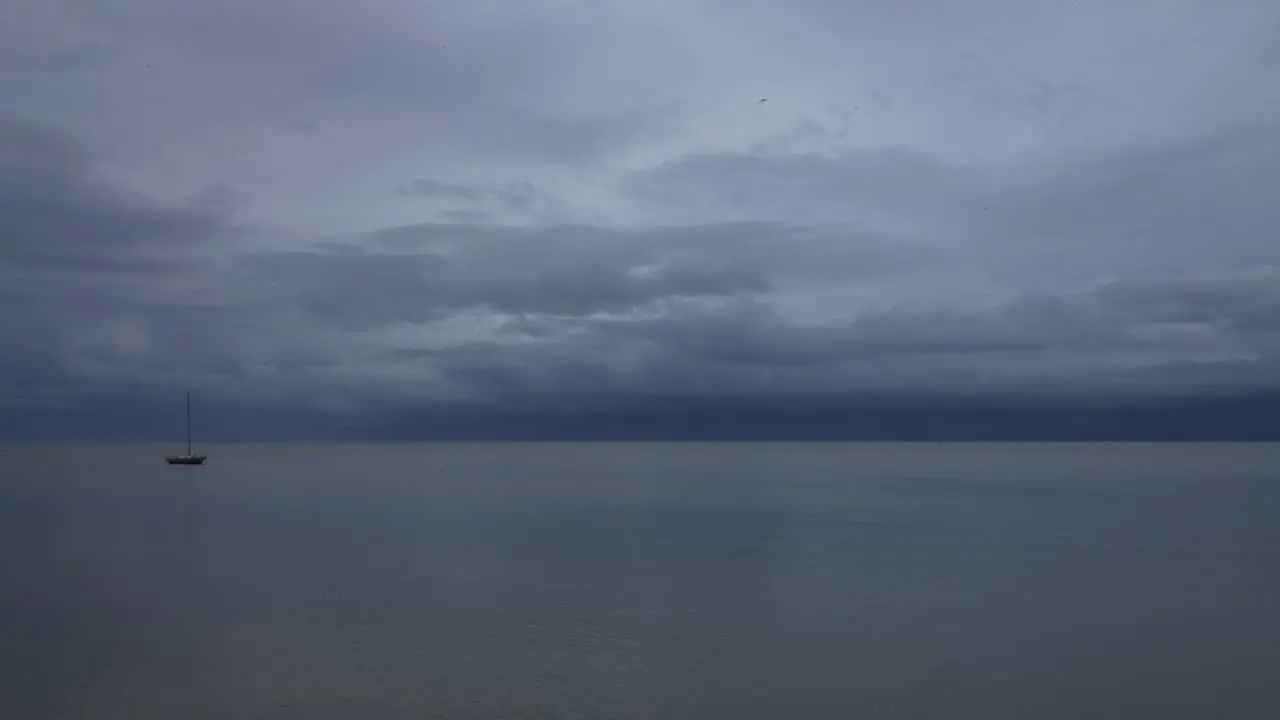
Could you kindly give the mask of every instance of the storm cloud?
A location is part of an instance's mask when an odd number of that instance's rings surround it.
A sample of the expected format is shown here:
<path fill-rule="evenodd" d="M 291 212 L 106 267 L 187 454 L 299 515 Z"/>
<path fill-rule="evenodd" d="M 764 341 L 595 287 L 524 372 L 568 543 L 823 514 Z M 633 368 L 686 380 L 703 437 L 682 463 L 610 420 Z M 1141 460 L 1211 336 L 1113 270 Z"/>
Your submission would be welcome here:
<path fill-rule="evenodd" d="M 1158 12 L 1140 4 L 1052 5 L 1059 31 L 1002 1 L 979 2 L 950 24 L 911 22 L 884 3 L 718 3 L 465 3 L 427 10 L 412 4 L 124 3 L 14 3 L 0 13 L 0 84 L 6 97 L 0 145 L 0 434 L 50 436 L 153 432 L 155 419 L 190 388 L 222 426 L 265 438 L 299 432 L 380 436 L 586 436 L 606 425 L 622 436 L 709 436 L 708 423 L 745 436 L 884 436 L 872 420 L 910 408 L 921 428 L 941 417 L 1002 418 L 992 437 L 1018 425 L 1009 408 L 1037 418 L 1045 436 L 1071 436 L 1061 413 L 1110 407 L 1132 427 L 1153 407 L 1203 408 L 1204 423 L 1230 405 L 1280 396 L 1280 101 L 1264 89 L 1280 79 L 1272 42 L 1280 42 L 1280 11 L 1265 2 L 1235 2 L 1208 16 L 1191 1 Z M 1087 36 L 1094 49 L 1051 54 Z"/>

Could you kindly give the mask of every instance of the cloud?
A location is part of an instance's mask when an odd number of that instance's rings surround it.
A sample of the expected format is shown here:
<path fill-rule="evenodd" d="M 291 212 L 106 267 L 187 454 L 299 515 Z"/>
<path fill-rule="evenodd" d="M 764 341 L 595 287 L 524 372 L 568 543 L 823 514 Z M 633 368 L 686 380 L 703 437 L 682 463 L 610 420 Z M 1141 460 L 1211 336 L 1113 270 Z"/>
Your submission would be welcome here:
<path fill-rule="evenodd" d="M 23 123 L 0 122 L 0 238 L 0 276 L 3 280 L 5 302 L 0 317 L 0 332 L 5 338 L 4 393 L 11 397 L 43 396 L 50 398 L 111 390 L 82 372 L 102 362 L 126 363 L 155 360 L 150 328 L 168 317 L 178 319 L 212 300 L 201 291 L 209 269 L 232 246 L 238 235 L 221 202 L 208 203 L 208 197 L 222 198 L 220 189 L 190 204 L 168 205 L 122 190 L 96 174 L 88 154 L 65 135 Z"/>
<path fill-rule="evenodd" d="M 1235 127 L 1192 138 L 1132 143 L 1124 147 L 1027 158 L 1019 162 L 989 164 L 948 162 L 916 151 L 877 148 L 829 154 L 717 154 L 686 156 L 629 178 L 629 189 L 646 203 L 668 205 L 705 220 L 729 217 L 768 220 L 802 217 L 818 222 L 861 222 L 976 251 L 999 252 L 1020 245 L 1026 254 L 1058 262 L 1063 252 L 1080 251 L 1079 260 L 1128 272 L 1149 260 L 1155 247 L 1184 269 L 1223 260 L 1203 256 L 1208 248 L 1241 267 L 1275 258 L 1266 235 L 1280 229 L 1280 218 L 1272 209 L 1267 188 L 1280 180 L 1280 134 L 1274 124 Z"/>
<path fill-rule="evenodd" d="M 714 306 L 694 302 L 669 304 L 647 316 L 512 322 L 503 330 L 528 342 L 486 347 L 466 346 L 426 356 L 452 367 L 467 382 L 483 382 L 545 401 L 637 400 L 651 394 L 666 397 L 812 398 L 854 397 L 887 392 L 944 396 L 984 394 L 997 396 L 1075 393 L 1153 396 L 1191 396 L 1218 391 L 1275 391 L 1279 335 L 1241 323 L 1244 317 L 1272 317 L 1278 309 L 1275 274 L 1268 278 L 1223 277 L 1161 286 L 1114 284 L 1072 297 L 1033 295 L 981 310 L 895 309 L 866 313 L 847 323 L 805 327 L 786 322 L 760 300 L 743 299 Z M 1197 299 L 1215 292 L 1233 302 L 1196 307 Z"/>
<path fill-rule="evenodd" d="M 961 212 L 971 213 L 997 191 L 982 173 L 951 165 L 921 153 L 894 149 L 872 149 L 833 154 L 707 154 L 687 156 L 629 178 L 628 184 L 633 193 L 650 202 L 682 206 L 707 215 L 746 217 L 777 221 L 802 217 L 818 222 L 874 221 L 878 217 L 896 221 L 922 207 L 938 219 Z"/>
<path fill-rule="evenodd" d="M 1148 387 L 1187 377 L 1202 385 L 1265 381 L 1276 347 L 1277 275 L 1270 268 L 1128 278 L 1074 293 L 1025 291 L 993 303 L 948 306 L 897 304 L 850 308 L 842 321 L 802 323 L 778 310 L 777 297 L 815 283 L 907 283 L 947 265 L 947 247 L 904 244 L 898 236 L 866 232 L 848 223 L 810 226 L 757 222 L 621 229 L 586 226 L 540 227 L 429 224 L 392 228 L 317 249 L 225 252 L 233 235 L 227 188 L 215 188 L 195 202 L 170 207 L 110 189 L 73 148 L 53 135 L 10 124 L 5 135 L 5 231 L 28 242 L 7 244 L 2 264 L 9 277 L 27 280 L 27 306 L 61 332 L 62 364 L 71 374 L 113 368 L 112 383 L 159 376 L 190 381 L 193 367 L 240 378 L 251 385 L 271 381 L 262 368 L 332 381 L 344 392 L 360 393 L 359 380 L 433 378 L 427 392 L 521 402 L 647 394 L 785 395 L 907 390 Z M 866 168 L 822 161 L 806 176 L 804 163 L 789 162 L 773 190 L 783 198 L 794 179 L 808 177 L 814 187 L 859 176 Z M 453 345 L 412 344 L 437 326 L 466 314 L 489 329 Z M 971 192 L 955 170 L 945 170 L 948 182 L 922 183 L 921 195 Z M 905 179 L 937 167 L 911 157 L 894 166 L 892 155 L 875 159 Z M 1081 174 L 1105 186 L 1112 174 L 1067 173 L 1063 203 L 1078 203 Z M 894 192 L 906 201 L 914 185 L 907 180 L 881 194 L 878 206 L 892 209 Z M 1157 172 L 1146 188 L 1168 196 L 1167 175 Z M 1044 186 L 1032 186 L 1033 206 L 1048 213 Z M 375 343 L 364 353 L 344 349 L 357 342 Z M 907 235 L 930 238 L 928 224 Z M 1211 152 L 1202 159 L 1212 167 L 1220 158 Z M 402 327 L 400 346 L 388 332 Z M 164 290 L 185 283 L 188 294 Z"/>
<path fill-rule="evenodd" d="M 456 183 L 439 182 L 423 178 L 419 178 L 411 182 L 406 192 L 429 198 L 442 198 L 459 199 L 478 202 L 486 198 L 491 192 L 487 187 Z"/>
<path fill-rule="evenodd" d="M 650 397 L 816 398 L 886 392 L 951 394 L 1086 391 L 1181 394 L 1273 388 L 1280 312 L 1280 277 L 1273 268 L 1136 275 L 1070 292 L 1022 291 L 989 301 L 946 305 L 914 302 L 912 294 L 848 308 L 841 319 L 810 323 L 787 313 L 785 299 L 815 284 L 880 284 L 905 289 L 951 267 L 949 249 L 838 224 L 808 226 L 755 222 L 622 229 L 591 226 L 536 227 L 432 224 L 397 227 L 307 250 L 262 250 L 236 244 L 227 188 L 215 188 L 193 202 L 169 206 L 110 189 L 66 140 L 11 123 L 5 133 L 4 228 L 12 238 L 0 259 L 19 312 L 6 314 L 6 327 L 20 339 L 6 355 L 28 363 L 9 396 L 95 386 L 154 394 L 194 382 L 231 397 L 354 408 L 436 400 L 482 402 L 498 407 L 597 409 Z M 819 185 L 833 176 L 825 162 L 810 177 Z M 898 171 L 909 174 L 929 165 L 910 158 Z M 800 170 L 788 166 L 778 195 Z"/>
<path fill-rule="evenodd" d="M 466 204 L 466 207 L 444 210 L 439 213 L 440 220 L 467 224 L 485 223 L 498 224 L 505 218 L 544 223 L 555 222 L 560 211 L 554 199 L 528 182 L 514 183 L 498 186 L 438 181 L 425 178 L 418 178 L 400 187 L 399 194 L 404 197 L 422 198 L 435 201 L 452 201 Z"/>
<path fill-rule="evenodd" d="M 9 89 L 0 142 L 0 405 L 22 412 L 127 401 L 152 408 L 188 387 L 225 405 L 211 412 L 340 413 L 372 424 L 425 406 L 494 413 L 613 413 L 632 408 L 824 406 L 880 398 L 1124 398 L 1129 401 L 1274 393 L 1277 380 L 1280 217 L 1270 191 L 1280 180 L 1280 145 L 1263 28 L 1275 28 L 1273 7 L 1243 2 L 1206 16 L 1188 1 L 1167 12 L 1058 5 L 1030 8 L 989 0 L 925 25 L 890 5 L 805 2 L 805 11 L 767 0 L 728 5 L 722 2 L 500 5 L 225 3 L 205 6 L 129 0 L 105 6 L 23 3 L 0 12 L 0 81 Z M 1088 35 L 1091 53 L 1064 52 Z"/>

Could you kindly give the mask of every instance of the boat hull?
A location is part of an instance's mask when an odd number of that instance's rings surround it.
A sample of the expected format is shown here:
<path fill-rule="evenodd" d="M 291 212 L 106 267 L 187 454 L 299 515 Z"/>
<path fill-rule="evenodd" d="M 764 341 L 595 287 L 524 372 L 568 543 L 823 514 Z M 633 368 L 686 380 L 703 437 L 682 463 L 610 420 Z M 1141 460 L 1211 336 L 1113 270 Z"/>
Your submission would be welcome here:
<path fill-rule="evenodd" d="M 207 456 L 197 455 L 184 455 L 182 456 L 169 456 L 165 458 L 166 462 L 171 465 L 203 465 Z"/>

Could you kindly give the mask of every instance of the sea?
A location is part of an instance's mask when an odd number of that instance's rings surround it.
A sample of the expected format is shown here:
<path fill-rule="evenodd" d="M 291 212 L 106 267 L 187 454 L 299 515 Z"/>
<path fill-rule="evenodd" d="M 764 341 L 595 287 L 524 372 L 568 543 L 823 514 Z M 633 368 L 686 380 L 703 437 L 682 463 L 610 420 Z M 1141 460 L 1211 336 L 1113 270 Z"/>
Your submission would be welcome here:
<path fill-rule="evenodd" d="M 0 449 L 0 718 L 661 718 L 1051 718 L 1278 718 L 1280 707 L 1280 445 L 1242 444 L 465 443 L 333 445 L 208 445 L 205 467 L 169 467 L 166 445 L 10 446 Z"/>

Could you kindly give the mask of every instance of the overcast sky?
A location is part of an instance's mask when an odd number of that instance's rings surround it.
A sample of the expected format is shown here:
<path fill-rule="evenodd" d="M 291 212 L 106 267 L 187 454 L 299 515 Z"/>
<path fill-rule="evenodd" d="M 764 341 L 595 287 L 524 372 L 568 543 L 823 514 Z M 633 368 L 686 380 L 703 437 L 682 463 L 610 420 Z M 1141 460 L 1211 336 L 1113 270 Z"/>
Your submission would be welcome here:
<path fill-rule="evenodd" d="M 264 437 L 276 431 L 262 418 L 337 418 L 369 429 L 426 411 L 551 413 L 553 419 L 641 407 L 674 415 L 714 403 L 752 413 L 863 398 L 1119 398 L 1114 402 L 1266 395 L 1280 389 L 1280 10 L 1275 0 L 466 0 L 111 0 L 9 0 L 0 6 L 0 435 L 97 411 L 126 426 L 190 389 L 225 422 L 255 418 Z"/>

